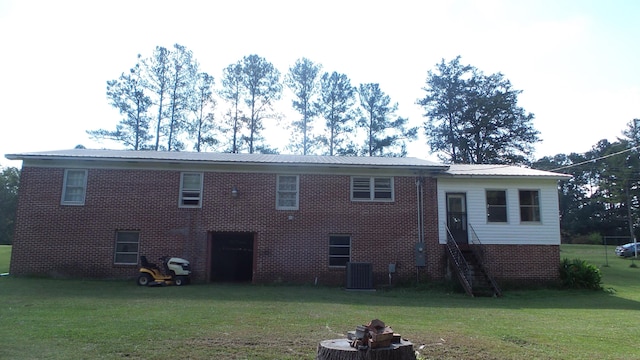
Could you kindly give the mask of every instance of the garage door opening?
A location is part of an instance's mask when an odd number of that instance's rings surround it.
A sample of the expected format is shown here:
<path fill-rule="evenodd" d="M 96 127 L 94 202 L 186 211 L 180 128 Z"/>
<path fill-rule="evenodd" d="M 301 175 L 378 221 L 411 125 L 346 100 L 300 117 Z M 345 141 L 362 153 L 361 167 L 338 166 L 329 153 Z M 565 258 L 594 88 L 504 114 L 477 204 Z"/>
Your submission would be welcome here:
<path fill-rule="evenodd" d="M 210 237 L 211 241 L 210 268 L 210 281 L 215 282 L 251 282 L 253 275 L 253 268 L 254 234 L 246 232 L 213 232 Z"/>

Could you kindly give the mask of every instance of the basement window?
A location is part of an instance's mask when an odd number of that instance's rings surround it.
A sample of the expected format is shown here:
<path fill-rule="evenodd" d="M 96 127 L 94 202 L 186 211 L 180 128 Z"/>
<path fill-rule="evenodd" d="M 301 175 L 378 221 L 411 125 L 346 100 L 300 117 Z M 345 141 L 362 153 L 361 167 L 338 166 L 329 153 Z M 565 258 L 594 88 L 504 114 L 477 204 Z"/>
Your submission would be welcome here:
<path fill-rule="evenodd" d="M 493 223 L 507 222 L 507 212 L 506 191 L 502 190 L 487 190 L 486 193 L 487 218 L 487 222 L 495 222 Z"/>
<path fill-rule="evenodd" d="M 63 205 L 84 205 L 85 201 L 87 184 L 87 170 L 83 169 L 66 169 L 64 175 L 64 179 L 61 203 Z"/>
<path fill-rule="evenodd" d="M 135 265 L 138 263 L 139 243 L 139 231 L 117 231 L 116 234 L 115 255 L 114 264 Z"/>
<path fill-rule="evenodd" d="M 281 210 L 298 210 L 299 206 L 299 177 L 296 175 L 277 175 L 277 181 L 276 204 L 276 209 Z"/>
<path fill-rule="evenodd" d="M 180 196 L 179 207 L 186 208 L 201 208 L 202 206 L 203 173 L 181 173 Z"/>
<path fill-rule="evenodd" d="M 351 201 L 393 201 L 393 177 L 351 177 Z"/>
<path fill-rule="evenodd" d="M 351 237 L 348 235 L 330 235 L 329 240 L 329 267 L 346 267 L 346 263 L 350 261 Z"/>
<path fill-rule="evenodd" d="M 520 218 L 521 222 L 541 222 L 540 214 L 539 191 L 535 190 L 519 190 L 520 214 Z"/>

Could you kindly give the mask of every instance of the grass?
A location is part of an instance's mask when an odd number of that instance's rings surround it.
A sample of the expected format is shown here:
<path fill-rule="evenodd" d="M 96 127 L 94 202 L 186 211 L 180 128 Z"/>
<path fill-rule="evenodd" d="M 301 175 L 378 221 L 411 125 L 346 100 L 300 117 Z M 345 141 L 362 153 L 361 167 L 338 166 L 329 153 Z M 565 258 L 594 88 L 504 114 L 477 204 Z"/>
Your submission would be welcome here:
<path fill-rule="evenodd" d="M 11 246 L 5 245 L 0 245 L 0 274 L 6 273 L 9 272 L 10 259 L 11 251 Z"/>
<path fill-rule="evenodd" d="M 398 288 L 372 293 L 348 292 L 335 288 L 303 286 L 267 286 L 200 284 L 183 287 L 141 288 L 128 281 L 98 281 L 0 277 L 0 359 L 211 359 L 314 359 L 318 342 L 323 340 L 344 337 L 347 331 L 378 317 L 415 344 L 420 359 L 561 359 L 574 358 L 621 359 L 640 358 L 634 338 L 640 331 L 640 269 L 630 267 L 632 260 L 609 256 L 607 266 L 602 266 L 604 287 L 609 291 L 564 291 L 551 289 L 506 291 L 503 298 L 473 298 L 439 287 Z M 602 246 L 562 245 L 562 257 L 584 259 L 598 266 L 607 265 Z M 8 257 L 6 247 L 0 247 L 0 269 L 6 268 Z"/>

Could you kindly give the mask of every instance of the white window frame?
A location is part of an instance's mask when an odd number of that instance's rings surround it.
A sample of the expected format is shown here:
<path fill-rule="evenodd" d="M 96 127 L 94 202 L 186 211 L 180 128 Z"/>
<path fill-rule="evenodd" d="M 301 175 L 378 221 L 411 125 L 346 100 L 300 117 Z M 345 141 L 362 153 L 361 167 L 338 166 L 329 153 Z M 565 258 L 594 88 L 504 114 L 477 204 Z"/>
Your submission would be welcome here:
<path fill-rule="evenodd" d="M 501 224 L 508 223 L 509 218 L 508 209 L 508 192 L 504 189 L 485 189 L 485 197 L 487 212 L 487 223 L 496 224 Z M 504 195 L 505 203 L 502 205 L 489 204 L 489 199 L 488 192 L 502 192 Z M 504 208 L 504 214 L 505 216 L 504 220 L 492 220 L 490 216 L 490 207 L 500 208 Z"/>
<path fill-rule="evenodd" d="M 521 223 L 540 223 L 542 214 L 541 211 L 541 206 L 540 202 L 541 198 L 541 191 L 538 189 L 519 189 L 518 192 L 519 214 Z M 532 193 L 537 193 L 537 204 L 527 204 L 523 205 L 521 201 L 522 196 L 521 195 L 524 191 Z M 535 216 L 537 214 L 537 219 L 529 220 L 523 220 L 523 209 L 527 209 L 533 211 Z"/>
<path fill-rule="evenodd" d="M 114 253 L 114 264 L 123 265 L 137 265 L 138 261 L 140 245 L 140 232 L 132 230 L 117 230 L 116 235 Z M 127 234 L 136 234 L 136 241 L 133 241 L 125 239 L 121 240 L 120 235 L 124 235 Z M 118 256 L 128 255 L 133 257 L 135 253 L 135 260 L 131 259 L 131 261 L 118 261 Z M 129 251 L 129 247 L 135 247 L 134 251 Z"/>
<path fill-rule="evenodd" d="M 88 170 L 84 169 L 65 169 L 64 176 L 62 193 L 61 198 L 61 205 L 68 205 L 81 206 L 85 204 L 86 197 L 87 183 L 87 178 Z M 69 184 L 69 176 L 74 173 L 82 173 L 83 178 L 82 180 L 82 184 Z M 74 189 L 81 191 L 81 199 L 70 199 L 70 197 L 74 195 L 72 193 Z"/>
<path fill-rule="evenodd" d="M 374 176 L 352 176 L 350 181 L 351 185 L 350 193 L 351 201 L 378 202 L 394 202 L 394 177 Z M 380 187 L 376 188 L 377 179 L 379 181 L 389 181 L 389 191 L 386 191 L 386 188 L 381 189 Z M 362 193 L 366 192 L 370 193 L 368 197 L 356 197 L 355 195 L 356 191 Z M 382 192 L 383 189 L 385 193 L 389 193 L 389 197 L 378 197 L 376 196 L 378 192 Z M 357 188 L 355 184 L 358 180 L 362 186 L 366 181 L 368 179 L 368 186 Z"/>
<path fill-rule="evenodd" d="M 202 208 L 203 188 L 204 177 L 203 173 L 195 172 L 182 172 L 180 177 L 179 206 L 181 208 Z M 189 188 L 185 188 L 185 175 L 190 176 L 194 175 L 198 175 L 200 179 L 199 183 L 199 187 Z M 192 202 L 197 202 L 195 204 Z"/>
<path fill-rule="evenodd" d="M 276 210 L 299 210 L 299 175 L 277 175 L 276 188 Z M 295 189 L 281 189 L 281 178 L 295 178 Z M 295 198 L 295 205 L 282 205 L 283 202 L 291 199 L 285 199 L 285 194 L 289 195 L 294 194 Z"/>
<path fill-rule="evenodd" d="M 352 239 L 351 235 L 345 234 L 329 234 L 329 249 L 328 255 L 329 267 L 336 268 L 345 268 L 347 263 L 351 261 L 351 251 L 353 239 Z M 350 239 L 348 245 L 341 244 L 335 245 L 332 244 L 332 238 L 338 238 L 337 237 Z M 348 249 L 348 255 L 342 254 L 332 254 L 332 249 Z M 344 262 L 344 264 L 338 265 L 332 264 L 332 260 L 336 260 L 334 259 L 339 259 L 341 263 Z"/>

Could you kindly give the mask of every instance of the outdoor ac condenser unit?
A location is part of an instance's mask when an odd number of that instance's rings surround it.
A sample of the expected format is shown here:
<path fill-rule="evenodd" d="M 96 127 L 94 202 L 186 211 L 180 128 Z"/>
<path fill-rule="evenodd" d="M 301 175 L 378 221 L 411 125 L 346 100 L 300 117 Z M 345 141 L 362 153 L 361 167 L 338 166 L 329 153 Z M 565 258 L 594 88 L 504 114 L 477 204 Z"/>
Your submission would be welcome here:
<path fill-rule="evenodd" d="M 372 263 L 349 262 L 346 264 L 347 282 L 346 288 L 351 289 L 366 290 L 373 289 L 373 268 Z"/>

